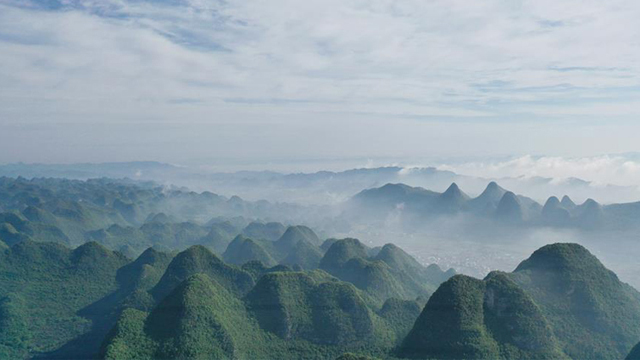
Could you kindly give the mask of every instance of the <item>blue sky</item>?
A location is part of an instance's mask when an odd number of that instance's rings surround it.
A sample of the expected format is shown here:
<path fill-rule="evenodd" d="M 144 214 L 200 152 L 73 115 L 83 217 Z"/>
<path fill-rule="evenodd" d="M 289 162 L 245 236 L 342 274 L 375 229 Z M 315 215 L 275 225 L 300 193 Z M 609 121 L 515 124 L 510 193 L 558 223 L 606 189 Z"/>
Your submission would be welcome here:
<path fill-rule="evenodd" d="M 172 162 L 207 161 L 223 159 L 385 158 L 483 156 L 542 154 L 577 156 L 638 151 L 640 103 L 640 4 L 636 1 L 423 1 L 274 0 L 266 1 L 143 0 L 59 1 L 0 0 L 0 162 L 53 162 L 155 160 Z"/>

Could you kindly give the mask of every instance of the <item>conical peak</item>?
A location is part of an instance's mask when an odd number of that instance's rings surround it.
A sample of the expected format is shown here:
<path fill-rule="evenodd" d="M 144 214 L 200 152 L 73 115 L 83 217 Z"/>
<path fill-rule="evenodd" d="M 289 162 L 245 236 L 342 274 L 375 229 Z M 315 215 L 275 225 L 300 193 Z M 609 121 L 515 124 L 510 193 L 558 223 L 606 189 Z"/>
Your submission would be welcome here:
<path fill-rule="evenodd" d="M 501 187 L 494 181 L 491 181 L 487 186 L 483 192 L 479 195 L 479 198 L 484 198 L 499 199 L 506 191 L 505 189 Z"/>
<path fill-rule="evenodd" d="M 565 195 L 564 195 L 561 201 L 561 205 L 565 207 L 566 208 L 574 208 L 576 205 L 569 196 Z"/>
<path fill-rule="evenodd" d="M 594 208 L 599 208 L 600 206 L 600 204 L 596 201 L 590 198 L 589 197 L 582 205 L 583 207 Z"/>
<path fill-rule="evenodd" d="M 544 206 L 545 207 L 549 207 L 553 206 L 555 207 L 559 205 L 560 205 L 560 203 L 559 199 L 555 196 L 551 196 L 546 202 Z"/>
<path fill-rule="evenodd" d="M 571 243 L 557 243 L 546 245 L 536 251 L 526 260 L 519 264 L 515 271 L 516 272 L 528 269 L 538 269 L 548 271 L 565 271 L 583 269 L 587 267 L 596 266 L 603 268 L 598 259 L 594 256 L 585 248 L 579 244 Z"/>
<path fill-rule="evenodd" d="M 523 220 L 523 216 L 524 216 L 521 204 L 519 200 L 516 195 L 512 192 L 506 192 L 502 197 L 497 207 L 496 211 L 496 215 L 501 218 L 512 221 L 515 220 L 519 221 Z"/>
<path fill-rule="evenodd" d="M 508 191 L 503 195 L 503 196 L 501 201 L 518 202 L 520 201 L 518 199 L 514 192 Z"/>
<path fill-rule="evenodd" d="M 485 190 L 486 191 L 492 191 L 499 190 L 500 188 L 500 187 L 495 181 L 491 181 L 487 186 Z"/>
<path fill-rule="evenodd" d="M 449 188 L 441 195 L 445 198 L 466 198 L 466 194 L 463 193 L 455 182 L 449 186 Z"/>

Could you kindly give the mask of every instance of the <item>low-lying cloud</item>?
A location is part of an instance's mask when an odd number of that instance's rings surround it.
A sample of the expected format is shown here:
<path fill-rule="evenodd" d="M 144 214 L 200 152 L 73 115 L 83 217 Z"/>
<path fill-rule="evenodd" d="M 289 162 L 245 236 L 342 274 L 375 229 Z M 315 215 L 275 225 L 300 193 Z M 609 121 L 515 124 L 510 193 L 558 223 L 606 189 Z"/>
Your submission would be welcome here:
<path fill-rule="evenodd" d="M 640 154 L 624 154 L 622 155 L 606 155 L 589 157 L 523 156 L 505 160 L 492 160 L 465 162 L 439 165 L 438 169 L 452 171 L 461 175 L 491 179 L 497 179 L 505 184 L 517 187 L 526 194 L 535 197 L 544 197 L 542 192 L 545 187 L 548 195 L 564 195 L 552 192 L 562 190 L 572 194 L 580 200 L 590 197 L 606 202 L 637 201 L 640 197 Z"/>

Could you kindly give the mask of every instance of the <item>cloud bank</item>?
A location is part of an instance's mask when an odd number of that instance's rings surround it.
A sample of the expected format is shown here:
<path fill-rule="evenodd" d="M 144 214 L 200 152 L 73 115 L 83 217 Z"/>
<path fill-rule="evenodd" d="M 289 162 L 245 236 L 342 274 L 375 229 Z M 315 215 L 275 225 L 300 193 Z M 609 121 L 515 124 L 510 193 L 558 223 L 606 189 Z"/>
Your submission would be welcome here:
<path fill-rule="evenodd" d="M 181 159 L 208 152 L 230 157 L 303 155 L 321 156 L 345 154 L 404 156 L 430 152 L 475 154 L 559 152 L 577 154 L 634 150 L 635 142 L 629 134 L 640 129 L 634 120 L 640 113 L 638 2 L 630 1 L 412 1 L 316 1 L 92 0 L 0 1 L 0 121 L 6 130 L 1 138 L 5 155 L 0 161 L 43 161 L 151 158 L 167 161 L 167 149 L 189 142 Z M 24 143 L 43 146 L 46 156 L 14 148 Z M 296 140 L 303 134 L 319 134 L 323 141 Z M 601 144 L 583 144 L 593 134 L 601 136 Z M 383 145 L 368 145 L 378 139 Z"/>

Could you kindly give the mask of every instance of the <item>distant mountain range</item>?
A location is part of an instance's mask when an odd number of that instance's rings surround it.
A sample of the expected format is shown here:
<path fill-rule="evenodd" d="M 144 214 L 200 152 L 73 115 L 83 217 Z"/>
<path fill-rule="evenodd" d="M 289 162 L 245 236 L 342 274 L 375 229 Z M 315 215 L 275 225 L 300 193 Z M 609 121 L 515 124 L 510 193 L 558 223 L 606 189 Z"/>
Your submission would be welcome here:
<path fill-rule="evenodd" d="M 640 202 L 603 205 L 591 199 L 577 205 L 566 195 L 560 200 L 553 195 L 542 205 L 530 198 L 516 194 L 501 187 L 495 182 L 490 182 L 481 194 L 473 198 L 464 193 L 456 183 L 451 184 L 447 190 L 441 193 L 403 184 L 387 184 L 379 188 L 364 190 L 353 197 L 348 204 L 345 216 L 356 221 L 379 221 L 389 216 L 404 216 L 408 223 L 422 222 L 443 216 L 460 215 L 467 215 L 491 221 L 496 221 L 502 224 L 538 226 L 623 229 L 636 228 L 640 225 L 637 221 L 640 216 Z"/>
<path fill-rule="evenodd" d="M 170 184 L 187 187 L 200 192 L 210 191 L 229 197 L 235 195 L 251 200 L 268 200 L 274 202 L 290 202 L 308 205 L 334 204 L 347 199 L 364 189 L 380 187 L 388 183 L 403 183 L 408 185 L 443 191 L 454 181 L 472 194 L 480 194 L 489 181 L 495 181 L 517 193 L 525 194 L 540 201 L 554 194 L 567 194 L 581 202 L 588 198 L 593 198 L 605 203 L 632 201 L 640 198 L 640 192 L 637 187 L 630 187 L 599 184 L 595 186 L 588 182 L 577 178 L 560 179 L 520 176 L 522 177 L 489 179 L 462 175 L 430 167 L 400 167 L 396 166 L 354 169 L 343 171 L 321 171 L 313 173 L 281 173 L 270 171 L 243 171 L 228 173 L 210 171 L 204 168 L 179 166 L 155 162 L 127 162 L 121 163 L 49 165 L 49 164 L 19 164 L 0 165 L 0 176 L 17 177 L 52 177 L 84 180 L 105 177 L 119 179 L 126 178 L 140 180 L 150 180 L 163 184 Z"/>

